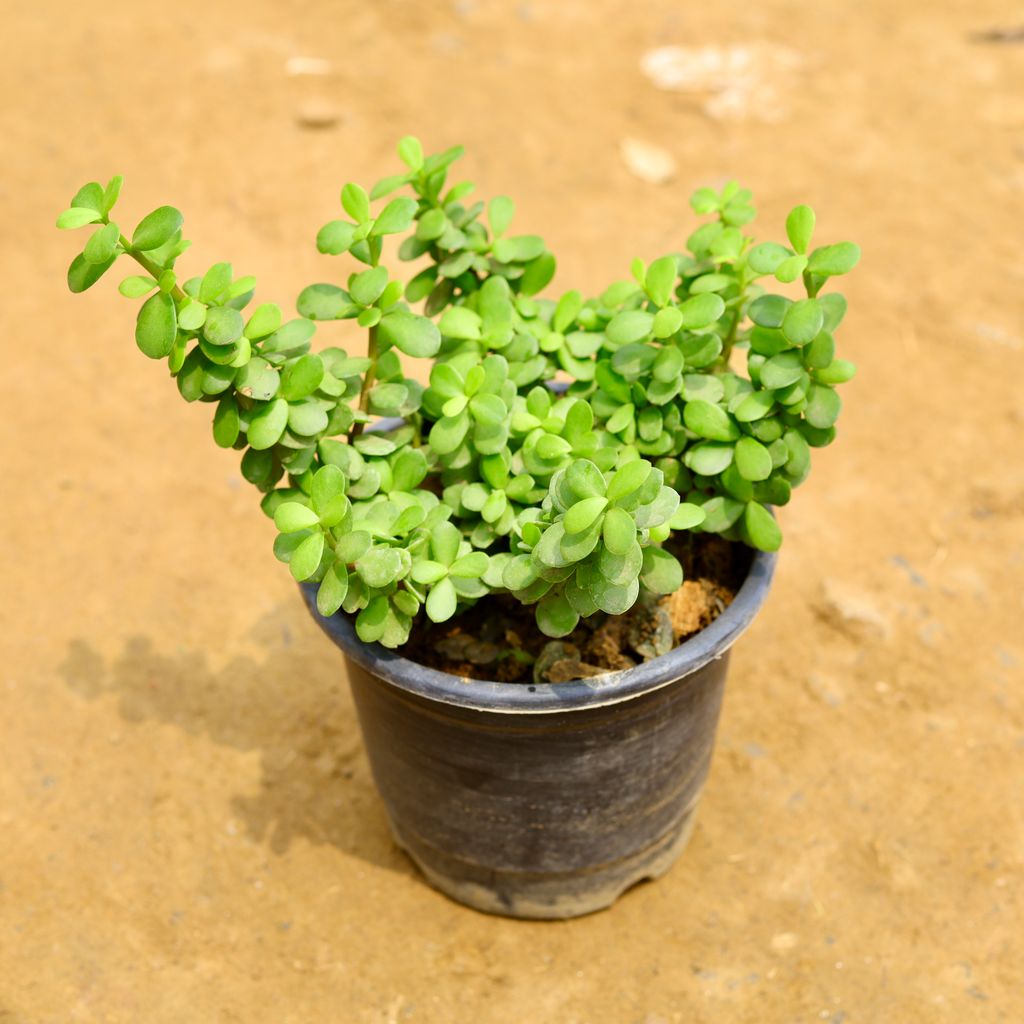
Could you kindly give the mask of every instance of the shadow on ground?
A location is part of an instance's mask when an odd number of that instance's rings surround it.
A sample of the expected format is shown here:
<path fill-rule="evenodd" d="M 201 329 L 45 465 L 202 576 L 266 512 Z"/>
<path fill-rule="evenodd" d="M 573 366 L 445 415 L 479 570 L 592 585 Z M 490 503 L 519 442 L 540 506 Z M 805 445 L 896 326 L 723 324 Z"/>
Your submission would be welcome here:
<path fill-rule="evenodd" d="M 236 656 L 215 669 L 205 653 L 194 649 L 160 652 L 148 636 L 130 637 L 117 657 L 108 662 L 86 639 L 72 640 L 59 669 L 69 688 L 86 700 L 115 696 L 121 716 L 129 723 L 160 721 L 238 751 L 260 751 L 262 775 L 258 794 L 234 796 L 231 806 L 253 839 L 267 843 L 275 853 L 284 853 L 296 837 L 327 844 L 395 872 L 411 874 L 415 871 L 394 843 L 363 752 L 355 711 L 338 662 L 336 674 L 325 668 L 323 654 L 292 647 L 287 625 L 260 623 L 251 631 L 266 652 L 262 658 Z"/>

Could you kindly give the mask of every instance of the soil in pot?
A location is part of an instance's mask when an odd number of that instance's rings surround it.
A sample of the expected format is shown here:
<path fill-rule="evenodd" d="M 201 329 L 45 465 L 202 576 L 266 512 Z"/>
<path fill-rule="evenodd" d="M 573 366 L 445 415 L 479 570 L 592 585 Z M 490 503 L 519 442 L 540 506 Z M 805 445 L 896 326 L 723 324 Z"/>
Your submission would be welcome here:
<path fill-rule="evenodd" d="M 667 652 L 712 622 L 732 602 L 749 568 L 752 552 L 746 547 L 711 534 L 691 534 L 668 546 L 684 567 L 684 584 L 676 593 L 656 600 L 639 601 L 627 614 L 619 616 L 596 615 L 582 621 L 571 634 L 555 642 L 537 629 L 532 606 L 524 606 L 508 595 L 490 595 L 447 623 L 435 624 L 423 617 L 417 623 L 402 654 L 413 661 L 460 677 L 511 682 L 565 682 L 630 668 Z"/>

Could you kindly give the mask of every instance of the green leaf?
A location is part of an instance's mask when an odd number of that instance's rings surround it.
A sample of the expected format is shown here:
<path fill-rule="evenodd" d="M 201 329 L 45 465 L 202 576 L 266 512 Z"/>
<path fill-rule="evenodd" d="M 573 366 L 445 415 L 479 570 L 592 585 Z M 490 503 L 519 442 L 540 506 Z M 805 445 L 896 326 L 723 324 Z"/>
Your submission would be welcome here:
<path fill-rule="evenodd" d="M 682 326 L 689 330 L 698 330 L 709 326 L 717 321 L 725 311 L 725 303 L 719 295 L 712 293 L 706 293 L 690 297 L 678 307 L 682 318 Z"/>
<path fill-rule="evenodd" d="M 764 388 L 771 390 L 787 387 L 800 379 L 804 371 L 804 367 L 799 353 L 790 351 L 781 353 L 767 360 L 761 367 L 760 376 L 761 383 Z"/>
<path fill-rule="evenodd" d="M 317 597 L 317 609 L 321 615 L 327 617 L 336 614 L 340 608 L 348 590 L 348 574 L 343 564 L 336 563 L 327 570 L 319 586 Z"/>
<path fill-rule="evenodd" d="M 293 501 L 287 501 L 280 504 L 274 512 L 274 522 L 278 530 L 283 533 L 293 533 L 305 529 L 309 529 L 318 524 L 318 517 L 315 511 L 307 505 Z"/>
<path fill-rule="evenodd" d="M 365 644 L 380 641 L 388 627 L 388 620 L 391 616 L 390 602 L 385 595 L 376 595 L 358 615 L 356 621 L 356 633 Z"/>
<path fill-rule="evenodd" d="M 773 391 L 761 390 L 749 394 L 738 404 L 733 413 L 736 420 L 742 423 L 754 422 L 770 414 L 775 405 L 775 397 Z"/>
<path fill-rule="evenodd" d="M 486 573 L 489 563 L 489 558 L 484 552 L 476 551 L 457 559 L 451 564 L 449 572 L 452 577 L 467 579 L 478 579 Z"/>
<path fill-rule="evenodd" d="M 792 255 L 791 250 L 777 243 L 765 242 L 753 247 L 747 255 L 747 265 L 758 274 L 774 274 L 779 266 Z"/>
<path fill-rule="evenodd" d="M 534 235 L 523 235 L 506 238 L 498 238 L 495 242 L 492 249 L 495 259 L 502 263 L 524 263 L 529 262 L 541 256 L 545 251 L 545 244 L 543 239 Z"/>
<path fill-rule="evenodd" d="M 655 338 L 662 339 L 669 338 L 679 330 L 683 322 L 683 317 L 678 308 L 674 306 L 667 306 L 656 313 L 652 328 L 652 332 Z"/>
<path fill-rule="evenodd" d="M 542 599 L 537 605 L 535 613 L 538 627 L 546 635 L 552 637 L 562 637 L 572 633 L 579 621 L 579 615 L 566 598 L 562 595 L 550 595 Z"/>
<path fill-rule="evenodd" d="M 74 229 L 102 220 L 102 215 L 99 210 L 82 207 L 71 207 L 60 214 L 55 224 L 58 228 L 64 230 Z"/>
<path fill-rule="evenodd" d="M 417 209 L 417 202 L 409 197 L 399 197 L 389 202 L 376 219 L 373 227 L 370 232 L 370 237 L 376 237 L 388 234 L 400 233 L 408 229 L 412 223 Z"/>
<path fill-rule="evenodd" d="M 849 242 L 842 242 L 815 249 L 809 257 L 807 268 L 810 272 L 822 276 L 837 276 L 847 273 L 853 269 L 859 261 L 861 253 L 860 249 L 856 244 Z"/>
<path fill-rule="evenodd" d="M 370 456 L 383 456 L 388 455 L 395 451 L 397 447 L 394 441 L 375 433 L 366 433 L 356 438 L 353 443 L 354 447 L 362 454 Z"/>
<path fill-rule="evenodd" d="M 369 306 L 378 299 L 386 287 L 388 280 L 388 272 L 384 266 L 374 267 L 353 275 L 349 281 L 349 290 L 352 300 L 362 306 Z"/>
<path fill-rule="evenodd" d="M 423 213 L 418 222 L 415 234 L 416 238 L 424 242 L 432 241 L 441 237 L 445 232 L 448 226 L 448 220 L 444 210 L 439 208 L 432 208 Z"/>
<path fill-rule="evenodd" d="M 388 345 L 393 345 L 406 355 L 422 358 L 433 357 L 439 352 L 441 341 L 441 336 L 437 326 L 430 319 L 405 311 L 395 311 L 384 316 L 377 327 L 379 337 Z"/>
<path fill-rule="evenodd" d="M 624 345 L 644 340 L 650 335 L 654 322 L 655 317 L 653 313 L 641 310 L 629 310 L 617 314 L 610 322 L 605 329 L 605 334 L 609 341 L 616 345 Z"/>
<path fill-rule="evenodd" d="M 815 225 L 815 215 L 813 209 L 806 205 L 797 205 L 789 214 L 786 221 L 786 230 L 790 243 L 798 254 L 806 254 Z"/>
<path fill-rule="evenodd" d="M 803 255 L 794 255 L 780 264 L 776 271 L 775 276 L 778 281 L 782 283 L 790 283 L 794 281 L 802 275 L 807 265 L 807 257 Z"/>
<path fill-rule="evenodd" d="M 138 251 L 146 252 L 158 249 L 167 242 L 182 228 L 183 216 L 179 210 L 170 206 L 162 206 L 151 212 L 138 224 L 132 237 L 132 248 Z"/>
<path fill-rule="evenodd" d="M 792 304 L 791 300 L 783 296 L 774 294 L 761 295 L 751 303 L 748 312 L 750 319 L 760 327 L 769 328 L 780 328 L 787 311 Z"/>
<path fill-rule="evenodd" d="M 702 528 L 705 532 L 722 533 L 730 529 L 744 512 L 745 506 L 743 502 L 723 495 L 719 495 L 708 500 L 702 506 L 705 516 Z"/>
<path fill-rule="evenodd" d="M 606 421 L 605 427 L 609 432 L 617 434 L 621 432 L 634 423 L 635 407 L 631 402 L 619 407 Z"/>
<path fill-rule="evenodd" d="M 448 620 L 455 614 L 458 597 L 452 581 L 446 576 L 433 586 L 428 593 L 425 605 L 426 614 L 431 621 L 440 623 Z"/>
<path fill-rule="evenodd" d="M 203 326 L 203 336 L 210 344 L 220 346 L 230 345 L 237 341 L 243 335 L 244 321 L 240 312 L 232 307 L 222 306 L 208 309 Z"/>
<path fill-rule="evenodd" d="M 705 519 L 705 511 L 701 506 L 685 502 L 680 504 L 670 519 L 669 524 L 672 530 L 676 531 L 689 530 L 702 524 Z"/>
<path fill-rule="evenodd" d="M 562 523 L 555 523 L 546 529 L 533 551 L 534 558 L 542 565 L 552 568 L 560 568 L 571 564 L 575 559 L 567 557 L 563 554 L 561 545 L 566 536 L 565 530 Z"/>
<path fill-rule="evenodd" d="M 259 357 L 254 357 L 241 369 L 235 380 L 235 387 L 238 392 L 259 401 L 268 401 L 277 394 L 280 382 L 280 375 L 267 361 Z"/>
<path fill-rule="evenodd" d="M 409 396 L 409 390 L 406 385 L 395 383 L 386 383 L 373 386 L 369 392 L 369 405 L 371 414 L 385 416 L 397 416 L 401 414 L 402 408 Z"/>
<path fill-rule="evenodd" d="M 795 345 L 803 346 L 813 341 L 824 325 L 824 314 L 816 298 L 808 298 L 792 303 L 786 311 L 781 324 L 782 331 L 788 341 Z"/>
<path fill-rule="evenodd" d="M 329 422 L 329 414 L 323 402 L 313 401 L 302 401 L 289 404 L 287 424 L 289 430 L 294 434 L 304 437 L 312 438 L 326 430 Z"/>
<path fill-rule="evenodd" d="M 96 264 L 106 263 L 116 255 L 120 236 L 118 226 L 113 223 L 109 223 L 99 228 L 91 235 L 84 248 L 83 256 L 89 263 Z"/>
<path fill-rule="evenodd" d="M 419 171 L 423 165 L 424 159 L 422 145 L 418 138 L 410 135 L 402 138 L 398 145 L 398 154 L 401 160 L 413 171 Z"/>
<path fill-rule="evenodd" d="M 72 293 L 80 293 L 93 286 L 116 261 L 116 257 L 112 257 L 107 261 L 101 264 L 88 263 L 83 254 L 78 254 L 70 264 L 67 274 L 68 287 Z"/>
<path fill-rule="evenodd" d="M 431 549 L 436 560 L 447 566 L 452 564 L 457 557 L 461 541 L 461 535 L 457 527 L 449 522 L 443 522 L 436 526 L 431 536 Z"/>
<path fill-rule="evenodd" d="M 682 374 L 684 367 L 685 360 L 680 350 L 674 347 L 667 347 L 660 351 L 653 365 L 652 374 L 655 379 L 666 383 L 676 381 Z"/>
<path fill-rule="evenodd" d="M 265 450 L 271 448 L 281 437 L 287 425 L 289 410 L 288 401 L 278 398 L 259 407 L 251 419 L 247 433 L 247 437 L 251 447 L 257 450 Z"/>
<path fill-rule="evenodd" d="M 834 360 L 830 365 L 817 371 L 815 375 L 818 381 L 824 384 L 834 385 L 844 383 L 852 379 L 856 373 L 856 365 L 848 360 Z"/>
<path fill-rule="evenodd" d="M 463 251 L 449 257 L 439 264 L 438 271 L 443 277 L 454 279 L 462 275 L 474 263 L 475 255 L 470 251 Z"/>
<path fill-rule="evenodd" d="M 296 302 L 297 309 L 301 316 L 313 320 L 333 320 L 352 306 L 348 293 L 339 287 L 328 283 L 317 283 L 308 286 L 301 291 Z"/>
<path fill-rule="evenodd" d="M 479 314 L 463 306 L 452 306 L 445 311 L 440 320 L 439 327 L 443 336 L 459 340 L 478 340 L 481 336 L 482 319 Z"/>
<path fill-rule="evenodd" d="M 173 299 L 165 293 L 159 292 L 147 299 L 140 309 L 137 317 L 135 334 L 136 342 L 140 350 L 151 359 L 164 358 L 169 355 L 174 345 L 177 330 L 176 311 Z"/>
<path fill-rule="evenodd" d="M 341 194 L 341 201 L 344 209 L 355 221 L 361 224 L 369 219 L 370 211 L 369 198 L 364 188 L 356 183 L 348 183 L 343 188 Z"/>
<path fill-rule="evenodd" d="M 639 593 L 639 580 L 634 580 L 629 583 L 622 585 L 616 585 L 608 584 L 592 587 L 592 595 L 601 610 L 612 615 L 621 615 L 630 609 L 636 601 Z"/>
<path fill-rule="evenodd" d="M 324 378 L 324 367 L 322 359 L 316 354 L 306 353 L 293 362 L 289 362 L 281 372 L 279 395 L 290 401 L 297 401 L 313 393 Z"/>
<path fill-rule="evenodd" d="M 835 353 L 835 346 L 834 337 L 827 329 L 823 329 L 809 345 L 805 347 L 802 354 L 804 364 L 810 369 L 823 369 L 829 366 L 833 361 Z"/>
<path fill-rule="evenodd" d="M 346 220 L 338 219 L 327 223 L 321 228 L 316 237 L 316 243 L 318 250 L 322 253 L 332 255 L 339 255 L 349 251 L 354 241 L 355 225 Z"/>
<path fill-rule="evenodd" d="M 398 549 L 389 547 L 375 547 L 367 551 L 355 564 L 355 569 L 368 586 L 376 589 L 384 587 L 394 582 L 402 576 L 403 562 L 402 554 Z"/>
<path fill-rule="evenodd" d="M 692 471 L 705 476 L 714 476 L 721 472 L 733 461 L 733 445 L 705 442 L 687 450 L 684 455 L 684 462 Z"/>
<path fill-rule="evenodd" d="M 803 478 L 810 468 L 810 448 L 807 442 L 799 431 L 790 429 L 782 436 L 788 450 L 788 456 L 785 466 L 785 471 L 787 475 L 797 478 Z"/>
<path fill-rule="evenodd" d="M 469 409 L 473 417 L 478 423 L 497 428 L 507 422 L 508 416 L 508 410 L 504 403 L 497 395 L 489 394 L 479 394 L 473 396 L 469 403 Z M 481 440 L 479 432 L 476 437 L 478 448 Z"/>
<path fill-rule="evenodd" d="M 612 367 L 616 373 L 627 380 L 635 380 L 641 377 L 651 369 L 659 354 L 659 350 L 650 344 L 643 342 L 635 342 L 623 345 L 615 351 L 612 357 Z"/>
<path fill-rule="evenodd" d="M 109 214 L 119 198 L 124 179 L 122 175 L 114 175 L 108 182 L 104 189 L 101 204 L 104 214 Z"/>
<path fill-rule="evenodd" d="M 772 459 L 768 449 L 755 439 L 751 437 L 745 437 L 738 441 L 735 447 L 734 458 L 736 468 L 744 479 L 750 481 L 760 481 L 768 478 L 772 471 L 773 467 Z"/>
<path fill-rule="evenodd" d="M 223 448 L 231 448 L 235 443 L 239 435 L 240 427 L 238 407 L 233 396 L 227 395 L 219 401 L 213 423 L 213 435 L 216 444 Z"/>
<path fill-rule="evenodd" d="M 637 528 L 633 519 L 625 510 L 613 506 L 606 511 L 602 525 L 602 535 L 605 546 L 612 554 L 621 556 L 626 554 L 632 547 L 636 539 Z"/>
<path fill-rule="evenodd" d="M 337 497 L 344 495 L 345 485 L 345 477 L 342 471 L 336 465 L 326 465 L 317 470 L 313 476 L 310 492 L 310 496 L 315 510 L 322 514 L 324 510 L 329 508 Z"/>
<path fill-rule="evenodd" d="M 719 209 L 719 197 L 717 192 L 713 189 L 709 187 L 701 187 L 694 191 L 691 196 L 689 201 L 692 208 L 697 214 L 706 214 L 714 212 Z"/>
<path fill-rule="evenodd" d="M 619 586 L 631 583 L 638 578 L 643 563 L 643 550 L 635 538 L 622 554 L 617 554 L 606 546 L 600 553 L 597 562 L 597 567 L 599 572 L 607 582 Z M 579 610 L 575 601 L 574 606 Z M 567 590 L 567 597 L 571 593 Z"/>
<path fill-rule="evenodd" d="M 497 238 L 504 234 L 513 219 L 515 207 L 513 200 L 506 196 L 494 196 L 488 206 L 488 217 L 493 235 Z"/>
<path fill-rule="evenodd" d="M 199 301 L 208 304 L 220 299 L 229 288 L 232 282 L 232 267 L 231 263 L 221 262 L 211 266 L 204 275 L 200 284 L 198 296 Z"/>
<path fill-rule="evenodd" d="M 824 384 L 813 384 L 807 396 L 807 404 L 804 410 L 804 416 L 806 420 L 812 427 L 823 429 L 831 427 L 836 421 L 841 410 L 841 399 L 834 389 Z"/>
<path fill-rule="evenodd" d="M 776 521 L 769 511 L 762 505 L 756 502 L 750 502 L 746 506 L 743 516 L 745 530 L 753 546 L 763 551 L 777 551 L 781 545 L 782 539 L 781 531 Z"/>
<path fill-rule="evenodd" d="M 646 547 L 643 552 L 643 563 L 639 579 L 646 589 L 657 594 L 672 594 L 681 587 L 683 580 L 683 570 L 677 559 L 667 552 L 657 547 Z"/>
<path fill-rule="evenodd" d="M 410 575 L 414 582 L 424 585 L 432 585 L 447 575 L 448 571 L 447 567 L 439 562 L 427 559 L 413 563 Z"/>
<path fill-rule="evenodd" d="M 370 192 L 370 196 L 371 200 L 375 200 L 389 194 L 399 187 L 409 182 L 409 174 L 397 174 L 383 177 L 375 183 Z"/>
<path fill-rule="evenodd" d="M 75 195 L 70 204 L 71 207 L 77 207 L 100 211 L 103 211 L 103 190 L 98 182 L 89 182 L 81 187 Z"/>
<path fill-rule="evenodd" d="M 563 524 L 567 534 L 578 534 L 590 528 L 608 505 L 608 501 L 606 497 L 596 496 L 598 497 L 587 498 L 574 504 L 567 512 Z"/>
<path fill-rule="evenodd" d="M 119 285 L 119 291 L 124 297 L 135 298 L 140 297 L 151 291 L 157 286 L 157 282 L 152 277 L 139 275 L 126 277 Z"/>
<path fill-rule="evenodd" d="M 246 337 L 252 340 L 258 340 L 270 335 L 277 331 L 281 325 L 282 319 L 281 308 L 274 303 L 264 303 L 257 307 L 246 324 L 243 332 Z"/>
<path fill-rule="evenodd" d="M 544 254 L 527 264 L 519 281 L 519 295 L 524 296 L 531 296 L 539 292 L 548 285 L 555 275 L 556 267 L 555 257 L 549 252 L 545 252 Z"/>
<path fill-rule="evenodd" d="M 675 256 L 665 256 L 654 261 L 647 269 L 644 282 L 645 290 L 653 303 L 660 308 L 665 306 L 669 303 L 678 274 L 678 264 Z"/>
<path fill-rule="evenodd" d="M 819 303 L 823 309 L 825 320 L 824 329 L 831 332 L 835 331 L 844 318 L 847 308 L 847 302 L 843 295 L 836 293 L 829 293 L 819 297 Z"/>
<path fill-rule="evenodd" d="M 684 421 L 687 428 L 699 437 L 715 441 L 733 441 L 740 436 L 739 428 L 726 411 L 719 406 L 703 400 L 698 399 L 687 402 L 684 408 Z"/>
<path fill-rule="evenodd" d="M 325 542 L 325 538 L 322 532 L 318 531 L 311 534 L 302 541 L 294 551 L 289 561 L 289 567 L 293 577 L 300 582 L 314 575 L 319 567 L 323 553 Z"/>
<path fill-rule="evenodd" d="M 346 564 L 354 564 L 368 552 L 372 545 L 372 537 L 367 531 L 358 530 L 342 536 L 336 545 L 335 550 L 336 555 L 340 562 Z"/>
<path fill-rule="evenodd" d="M 638 491 L 647 481 L 653 467 L 643 459 L 637 459 L 627 463 L 618 469 L 608 486 L 607 497 L 610 502 L 614 503 Z"/>

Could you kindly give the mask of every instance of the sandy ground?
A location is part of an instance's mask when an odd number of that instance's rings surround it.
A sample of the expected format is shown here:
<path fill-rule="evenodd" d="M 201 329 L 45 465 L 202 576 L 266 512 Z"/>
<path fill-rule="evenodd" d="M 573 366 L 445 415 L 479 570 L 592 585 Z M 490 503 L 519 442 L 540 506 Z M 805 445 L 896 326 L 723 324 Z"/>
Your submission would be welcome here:
<path fill-rule="evenodd" d="M 403 2 L 88 4 L 45 2 L 6 9 L 2 85 L 4 288 L 0 327 L 4 371 L 3 632 L 0 666 L 0 1021 L 6 1024 L 239 1022 L 353 1024 L 709 1024 L 713 1022 L 1016 1022 L 1024 1019 L 1024 642 L 1021 638 L 1024 509 L 1021 215 L 1024 186 L 1024 45 L 975 41 L 973 33 L 1022 21 L 1018 3 L 838 2 L 714 5 L 598 0 Z M 474 914 L 427 889 L 392 844 L 370 780 L 340 662 L 269 551 L 272 533 L 230 454 L 212 446 L 206 412 L 189 406 L 132 344 L 131 310 L 108 282 L 79 298 L 63 289 L 73 243 L 52 222 L 80 182 L 122 171 L 128 179 L 123 206 L 135 217 L 168 200 L 185 209 L 197 267 L 228 257 L 265 282 L 260 295 L 289 305 L 303 284 L 342 272 L 311 245 L 346 179 L 371 180 L 392 166 L 393 141 L 410 130 L 436 148 L 461 140 L 471 149 L 464 169 L 486 192 L 517 195 L 523 230 L 542 230 L 561 259 L 559 282 L 589 291 L 622 274 L 631 258 L 677 248 L 692 224 L 685 200 L 693 187 L 737 175 L 756 190 L 766 238 L 796 200 L 817 206 L 822 238 L 855 237 L 864 248 L 840 345 L 862 370 L 845 392 L 842 434 L 783 516 L 787 540 L 773 599 L 736 653 L 713 772 L 689 852 L 664 881 L 632 891 L 611 912 L 564 924 L 525 924 Z M 729 99 L 658 91 L 639 69 L 647 49 L 673 44 L 754 45 L 767 69 L 752 93 Z M 676 160 L 676 179 L 660 186 L 637 179 L 620 156 L 624 138 L 660 145 Z M 330 59 L 328 77 L 289 77 L 284 64 L 295 55 Z"/>

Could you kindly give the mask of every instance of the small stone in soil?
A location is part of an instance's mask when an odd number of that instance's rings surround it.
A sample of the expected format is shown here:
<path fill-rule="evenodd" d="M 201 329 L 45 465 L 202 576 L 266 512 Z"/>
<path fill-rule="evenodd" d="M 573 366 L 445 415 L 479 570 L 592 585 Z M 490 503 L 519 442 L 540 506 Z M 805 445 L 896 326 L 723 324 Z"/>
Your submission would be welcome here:
<path fill-rule="evenodd" d="M 642 618 L 633 617 L 630 624 L 629 635 L 630 646 L 647 661 L 670 651 L 675 647 L 675 636 L 672 620 L 667 608 L 661 603 L 648 610 L 648 614 Z"/>
<path fill-rule="evenodd" d="M 606 673 L 607 669 L 581 661 L 579 649 L 574 645 L 555 640 L 550 642 L 543 648 L 534 665 L 533 672 L 534 682 L 538 684 L 567 682 L 585 678 L 589 678 Z"/>

